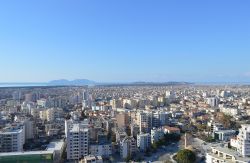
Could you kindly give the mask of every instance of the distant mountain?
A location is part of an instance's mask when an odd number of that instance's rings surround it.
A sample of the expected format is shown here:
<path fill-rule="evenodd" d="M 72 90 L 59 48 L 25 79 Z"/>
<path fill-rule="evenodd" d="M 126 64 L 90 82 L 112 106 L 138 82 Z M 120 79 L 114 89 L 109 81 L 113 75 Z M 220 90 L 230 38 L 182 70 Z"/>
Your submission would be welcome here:
<path fill-rule="evenodd" d="M 80 79 L 72 80 L 72 81 L 64 79 L 59 79 L 61 80 L 55 80 L 48 82 L 48 85 L 88 85 L 97 84 L 95 83 L 97 82 L 93 81 L 86 79 Z"/>

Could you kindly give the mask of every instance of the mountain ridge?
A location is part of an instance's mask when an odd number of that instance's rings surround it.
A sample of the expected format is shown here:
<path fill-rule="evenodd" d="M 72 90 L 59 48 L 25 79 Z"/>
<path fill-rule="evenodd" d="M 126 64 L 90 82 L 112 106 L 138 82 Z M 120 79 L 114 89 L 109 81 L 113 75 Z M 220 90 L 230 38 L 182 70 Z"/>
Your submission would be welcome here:
<path fill-rule="evenodd" d="M 85 79 L 80 79 L 70 80 L 64 79 L 61 79 L 57 80 L 53 80 L 48 82 L 49 85 L 89 85 L 96 84 L 96 82 L 91 80 Z"/>

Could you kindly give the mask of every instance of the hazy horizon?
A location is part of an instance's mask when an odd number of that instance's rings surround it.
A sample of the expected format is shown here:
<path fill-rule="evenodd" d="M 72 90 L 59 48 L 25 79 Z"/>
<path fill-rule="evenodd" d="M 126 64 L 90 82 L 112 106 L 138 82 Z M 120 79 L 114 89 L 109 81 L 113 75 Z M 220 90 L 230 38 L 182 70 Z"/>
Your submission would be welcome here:
<path fill-rule="evenodd" d="M 238 81 L 232 82 L 234 81 L 230 82 L 226 81 L 217 82 L 209 81 L 211 82 L 201 81 L 194 81 L 196 82 L 188 81 L 125 81 L 127 82 L 121 81 L 112 81 L 108 82 L 102 81 L 97 81 L 89 80 L 95 82 L 95 84 L 124 84 L 141 83 L 145 82 L 146 83 L 169 83 L 174 82 L 181 83 L 183 82 L 197 84 L 250 84 L 250 82 L 236 82 Z M 36 86 L 37 85 L 45 85 L 55 80 L 48 80 L 50 81 L 38 82 L 31 82 L 27 81 L 19 82 L 0 82 L 0 85 L 28 85 L 26 86 L 32 85 Z M 66 80 L 68 79 L 57 79 L 60 80 Z M 73 81 L 74 80 L 67 80 L 69 81 Z"/>

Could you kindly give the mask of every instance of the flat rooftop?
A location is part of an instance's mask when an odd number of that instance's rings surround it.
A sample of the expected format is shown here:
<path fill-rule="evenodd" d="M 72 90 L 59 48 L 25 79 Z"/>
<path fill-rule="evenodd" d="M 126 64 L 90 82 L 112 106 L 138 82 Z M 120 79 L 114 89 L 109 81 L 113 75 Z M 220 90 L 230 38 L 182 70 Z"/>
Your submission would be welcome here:
<path fill-rule="evenodd" d="M 235 157 L 236 160 L 247 162 L 250 162 L 250 157 L 244 157 L 239 153 L 235 150 L 227 148 L 228 147 L 222 147 L 218 145 L 219 146 L 214 145 L 216 146 L 212 146 L 211 148 L 221 152 L 225 154 L 227 154 L 231 156 Z M 210 154 L 214 156 L 214 154 L 212 153 L 208 153 Z"/>
<path fill-rule="evenodd" d="M 61 149 L 63 148 L 64 144 L 63 140 L 59 141 L 54 141 L 49 143 L 46 149 L 46 151 L 62 150 Z"/>
<path fill-rule="evenodd" d="M 26 151 L 24 152 L 12 152 L 0 153 L 0 157 L 9 156 L 17 156 L 24 155 L 22 156 L 29 155 L 37 155 L 50 154 L 54 154 L 54 151 Z"/>

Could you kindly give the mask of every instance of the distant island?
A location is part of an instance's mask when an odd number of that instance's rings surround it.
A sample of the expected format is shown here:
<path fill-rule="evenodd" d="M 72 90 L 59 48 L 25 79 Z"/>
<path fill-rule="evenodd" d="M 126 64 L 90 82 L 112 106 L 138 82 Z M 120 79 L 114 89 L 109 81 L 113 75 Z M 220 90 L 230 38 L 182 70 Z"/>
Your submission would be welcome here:
<path fill-rule="evenodd" d="M 80 79 L 70 80 L 72 81 L 64 79 L 59 79 L 61 80 L 55 80 L 48 82 L 48 85 L 92 85 L 96 84 L 96 82 L 91 80 L 85 79 Z"/>

